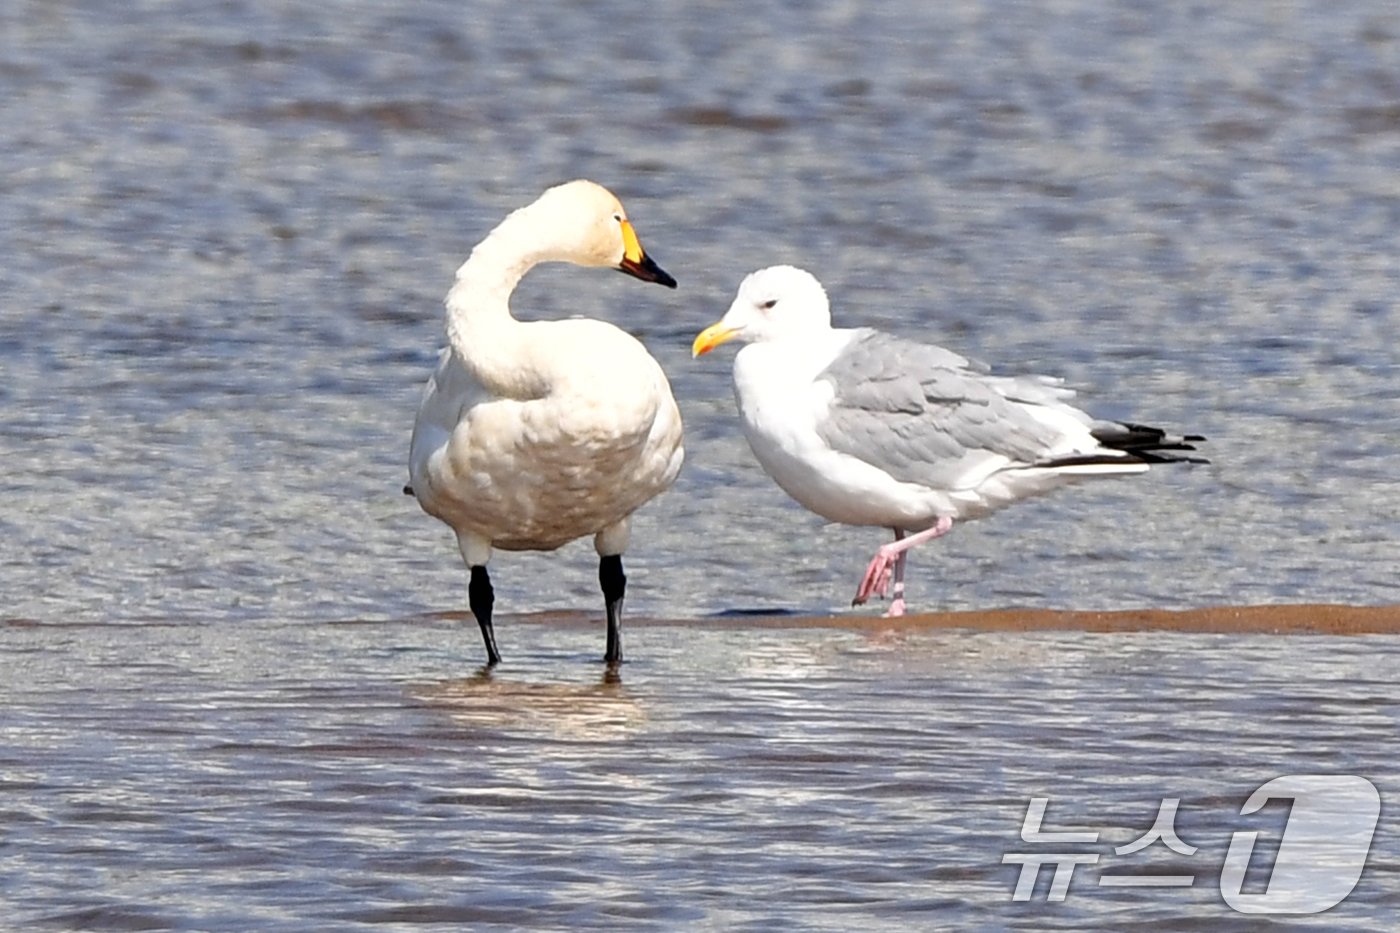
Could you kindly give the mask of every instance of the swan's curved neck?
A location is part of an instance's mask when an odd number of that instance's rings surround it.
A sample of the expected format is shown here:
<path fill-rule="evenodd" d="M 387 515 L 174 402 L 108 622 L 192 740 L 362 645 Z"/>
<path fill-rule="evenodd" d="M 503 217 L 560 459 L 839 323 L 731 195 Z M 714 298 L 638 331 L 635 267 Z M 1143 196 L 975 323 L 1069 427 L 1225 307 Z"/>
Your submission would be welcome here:
<path fill-rule="evenodd" d="M 532 349 L 522 332 L 525 326 L 511 316 L 508 299 L 522 277 L 537 264 L 549 258 L 531 245 L 522 210 L 509 216 L 473 249 L 472 253 L 457 272 L 455 282 L 446 299 L 448 341 L 455 355 L 487 390 L 498 396 L 521 398 L 538 397 L 548 381 L 534 364 Z"/>

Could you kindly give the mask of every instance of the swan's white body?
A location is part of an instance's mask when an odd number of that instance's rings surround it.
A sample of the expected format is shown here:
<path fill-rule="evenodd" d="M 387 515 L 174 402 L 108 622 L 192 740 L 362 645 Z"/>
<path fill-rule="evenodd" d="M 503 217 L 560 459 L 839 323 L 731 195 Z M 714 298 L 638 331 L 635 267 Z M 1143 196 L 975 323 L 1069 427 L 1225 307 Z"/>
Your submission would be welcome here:
<path fill-rule="evenodd" d="M 591 182 L 578 181 L 550 189 L 536 202 L 511 214 L 475 248 L 459 270 L 446 302 L 448 347 L 426 388 L 414 427 L 408 460 L 412 490 L 423 509 L 452 527 L 468 567 L 484 567 L 493 550 L 549 550 L 591 534 L 600 557 L 620 555 L 628 544 L 630 514 L 674 483 L 683 459 L 681 418 L 663 371 L 638 340 L 609 323 L 588 319 L 521 323 L 512 316 L 507 302 L 518 281 L 537 263 L 551 261 L 620 268 L 647 280 L 675 284 L 644 256 L 615 196 Z"/>
<path fill-rule="evenodd" d="M 482 380 L 454 350 L 445 351 L 421 403 L 411 444 L 410 471 L 413 489 L 423 508 L 456 530 L 468 564 L 486 564 L 492 547 L 508 550 L 551 550 L 585 535 L 596 534 L 598 554 L 620 553 L 626 548 L 628 516 L 674 483 L 683 458 L 681 418 L 663 371 L 637 340 L 609 324 L 591 319 L 525 323 L 506 318 L 515 334 L 481 335 L 481 343 L 502 349 L 507 341 L 518 341 L 517 352 L 505 352 L 499 359 L 513 358 L 520 374 L 531 370 L 536 357 L 558 365 L 536 385 L 519 390 Z"/>

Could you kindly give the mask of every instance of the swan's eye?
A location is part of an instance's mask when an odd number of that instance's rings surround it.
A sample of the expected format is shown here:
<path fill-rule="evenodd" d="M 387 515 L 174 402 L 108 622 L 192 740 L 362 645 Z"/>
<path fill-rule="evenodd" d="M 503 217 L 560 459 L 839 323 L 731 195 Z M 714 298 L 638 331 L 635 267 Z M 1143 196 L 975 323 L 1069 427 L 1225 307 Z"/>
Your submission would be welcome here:
<path fill-rule="evenodd" d="M 760 309 L 766 311 L 770 310 L 775 307 L 778 302 L 777 299 L 769 299 L 759 305 Z"/>

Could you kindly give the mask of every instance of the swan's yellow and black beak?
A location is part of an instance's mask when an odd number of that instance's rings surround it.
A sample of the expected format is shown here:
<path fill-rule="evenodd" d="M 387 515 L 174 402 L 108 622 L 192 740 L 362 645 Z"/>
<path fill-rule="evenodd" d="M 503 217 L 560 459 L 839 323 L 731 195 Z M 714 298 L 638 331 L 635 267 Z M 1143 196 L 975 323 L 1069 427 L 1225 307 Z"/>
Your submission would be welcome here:
<path fill-rule="evenodd" d="M 624 255 L 618 269 L 642 281 L 655 283 L 674 289 L 677 285 L 676 280 L 657 265 L 644 251 L 629 221 L 621 220 L 621 228 L 624 244 Z"/>

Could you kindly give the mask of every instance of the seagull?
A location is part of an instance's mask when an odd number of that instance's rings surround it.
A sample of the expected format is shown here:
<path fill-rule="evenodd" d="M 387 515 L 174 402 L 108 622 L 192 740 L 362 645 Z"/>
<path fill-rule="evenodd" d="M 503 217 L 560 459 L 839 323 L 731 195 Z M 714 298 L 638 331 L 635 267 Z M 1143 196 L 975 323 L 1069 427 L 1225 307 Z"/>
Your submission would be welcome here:
<path fill-rule="evenodd" d="M 812 273 L 781 264 L 749 274 L 723 318 L 697 335 L 691 351 L 696 358 L 733 339 L 748 343 L 735 356 L 733 375 L 737 402 L 747 440 L 760 465 L 792 499 L 831 522 L 892 528 L 895 542 L 881 546 L 865 571 L 852 604 L 887 594 L 894 579 L 888 617 L 903 616 L 905 559 L 909 549 L 947 534 L 955 522 L 978 518 L 1012 503 L 1083 478 L 1139 473 L 1156 463 L 1209 461 L 1171 452 L 1195 450 L 1201 435 L 1174 437 L 1153 426 L 1098 420 L 1068 403 L 1074 392 L 1053 376 L 994 376 L 987 367 L 940 347 L 901 338 L 869 328 L 832 328 L 828 296 Z"/>
<path fill-rule="evenodd" d="M 486 567 L 494 549 L 551 551 L 582 536 L 593 535 L 607 617 L 606 663 L 622 662 L 621 619 L 626 583 L 621 557 L 629 542 L 631 513 L 672 485 L 683 463 L 682 422 L 663 369 L 637 339 L 611 324 L 593 319 L 523 322 L 513 318 L 508 301 L 519 280 L 537 264 L 554 261 L 619 270 L 638 279 L 674 288 L 677 282 L 646 255 L 619 200 L 605 188 L 585 179 L 549 188 L 536 201 L 508 215 L 472 250 L 446 298 L 447 348 L 426 387 L 412 433 L 407 493 L 414 495 L 423 509 L 452 527 L 469 573 L 468 600 L 484 639 L 489 667 L 500 663 L 492 621 L 494 593 Z"/>

